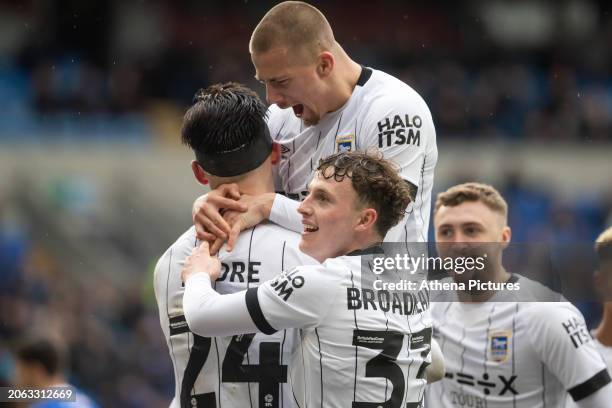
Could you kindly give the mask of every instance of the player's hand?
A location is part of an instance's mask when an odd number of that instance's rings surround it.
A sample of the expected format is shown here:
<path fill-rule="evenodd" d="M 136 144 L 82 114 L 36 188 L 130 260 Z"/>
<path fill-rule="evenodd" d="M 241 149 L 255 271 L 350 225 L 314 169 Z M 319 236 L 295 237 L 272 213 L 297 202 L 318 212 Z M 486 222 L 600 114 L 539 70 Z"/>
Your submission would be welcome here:
<path fill-rule="evenodd" d="M 269 217 L 270 211 L 275 195 L 274 193 L 266 193 L 257 196 L 253 196 L 245 194 L 241 195 L 239 202 L 244 203 L 248 209 L 246 212 L 228 211 L 224 212 L 223 217 L 230 227 L 230 232 L 227 240 L 226 251 L 231 252 L 234 247 L 240 232 L 246 229 L 251 228 L 260 223 Z M 216 254 L 226 240 L 218 237 L 211 245 L 211 254 Z"/>
<path fill-rule="evenodd" d="M 191 276 L 197 273 L 202 272 L 207 273 L 210 277 L 211 281 L 214 282 L 219 277 L 221 266 L 220 262 L 218 258 L 210 255 L 208 242 L 202 241 L 200 245 L 192 250 L 191 255 L 186 258 L 181 275 L 183 282 L 184 282 Z"/>
<path fill-rule="evenodd" d="M 192 216 L 196 231 L 197 239 L 213 242 L 218 238 L 225 240 L 229 237 L 231 230 L 230 225 L 223 218 L 220 213 L 221 210 L 229 210 L 239 212 L 245 212 L 247 208 L 244 203 L 239 202 L 240 194 L 238 187 L 235 183 L 222 185 L 205 195 L 198 197 L 194 203 L 192 210 Z"/>

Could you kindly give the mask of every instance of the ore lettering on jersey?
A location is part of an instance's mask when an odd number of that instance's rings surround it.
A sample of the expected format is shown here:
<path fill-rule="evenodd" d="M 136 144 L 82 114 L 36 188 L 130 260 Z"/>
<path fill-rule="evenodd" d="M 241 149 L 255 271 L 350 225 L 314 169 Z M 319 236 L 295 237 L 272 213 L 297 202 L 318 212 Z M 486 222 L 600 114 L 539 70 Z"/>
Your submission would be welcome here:
<path fill-rule="evenodd" d="M 248 262 L 248 266 L 243 262 L 235 261 L 230 264 L 223 262 L 221 264 L 221 277 L 216 281 L 224 281 L 227 279 L 228 282 L 238 282 L 245 283 L 245 278 L 248 283 L 259 283 L 259 270 L 257 267 L 261 266 L 261 262 L 254 261 Z M 246 279 L 245 277 L 245 271 L 246 272 Z"/>
<path fill-rule="evenodd" d="M 368 310 L 379 310 L 401 315 L 412 315 L 424 312 L 429 307 L 429 296 L 425 290 L 421 290 L 416 293 L 408 292 L 392 292 L 385 290 L 380 290 L 353 288 L 347 288 L 347 306 L 348 310 L 355 310 L 359 309 Z"/>
<path fill-rule="evenodd" d="M 396 115 L 392 118 L 388 117 L 382 120 L 377 123 L 379 132 L 378 136 L 379 144 L 379 149 L 385 146 L 409 144 L 419 146 L 420 146 L 420 129 L 422 126 L 422 119 L 417 115 L 411 116 L 407 114 L 403 115 Z"/>

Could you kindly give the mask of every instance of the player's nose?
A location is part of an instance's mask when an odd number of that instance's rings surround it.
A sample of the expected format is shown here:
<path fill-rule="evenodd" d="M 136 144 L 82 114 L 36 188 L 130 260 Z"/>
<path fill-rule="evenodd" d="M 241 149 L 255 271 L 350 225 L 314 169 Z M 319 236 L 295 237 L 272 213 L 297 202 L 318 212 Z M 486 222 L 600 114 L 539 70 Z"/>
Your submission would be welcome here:
<path fill-rule="evenodd" d="M 309 204 L 309 199 L 307 196 L 306 199 L 303 201 L 302 202 L 298 208 L 298 211 L 301 215 L 306 216 L 310 215 L 313 213 L 312 209 Z"/>
<path fill-rule="evenodd" d="M 266 85 L 266 99 L 269 104 L 275 104 L 279 105 L 279 107 L 285 108 L 285 98 L 283 94 L 269 85 Z"/>

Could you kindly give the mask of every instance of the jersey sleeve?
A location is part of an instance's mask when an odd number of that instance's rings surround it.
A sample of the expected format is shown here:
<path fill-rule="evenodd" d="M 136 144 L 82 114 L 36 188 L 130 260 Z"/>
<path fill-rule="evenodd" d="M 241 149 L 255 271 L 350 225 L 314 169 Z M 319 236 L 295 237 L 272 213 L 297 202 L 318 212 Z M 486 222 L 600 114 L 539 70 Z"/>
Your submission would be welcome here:
<path fill-rule="evenodd" d="M 431 114 L 424 100 L 413 90 L 409 88 L 400 92 L 396 91 L 374 99 L 365 113 L 362 127 L 360 134 L 359 149 L 364 150 L 374 147 L 378 148 L 383 154 L 386 159 L 390 159 L 399 167 L 401 176 L 419 189 L 423 162 L 430 146 L 435 143 L 436 134 Z"/>
<path fill-rule="evenodd" d="M 582 315 L 574 306 L 567 302 L 557 303 L 539 303 L 535 306 L 530 307 L 525 315 L 525 321 L 530 326 L 528 332 L 531 338 L 532 345 L 539 355 L 542 361 L 564 386 L 574 401 L 578 402 L 596 393 L 607 386 L 610 382 L 610 377 L 605 364 L 592 339 Z"/>
<path fill-rule="evenodd" d="M 298 233 L 302 231 L 303 227 L 301 221 L 301 217 L 297 210 L 300 204 L 300 202 L 291 199 L 280 194 L 276 194 L 274 199 L 269 218 L 270 221 L 285 228 Z"/>
<path fill-rule="evenodd" d="M 337 277 L 322 266 L 303 266 L 282 273 L 273 280 L 268 281 L 256 288 L 249 289 L 246 300 L 248 309 L 259 330 L 266 334 L 270 334 L 277 330 L 289 328 L 310 328 L 318 326 L 325 317 L 337 293 L 338 284 Z"/>
<path fill-rule="evenodd" d="M 188 327 L 194 333 L 204 337 L 225 336 L 258 332 L 254 324 L 247 309 L 245 299 L 245 291 L 222 295 L 218 293 L 212 288 L 209 275 L 204 273 L 197 273 L 186 280 L 183 298 L 183 308 Z"/>

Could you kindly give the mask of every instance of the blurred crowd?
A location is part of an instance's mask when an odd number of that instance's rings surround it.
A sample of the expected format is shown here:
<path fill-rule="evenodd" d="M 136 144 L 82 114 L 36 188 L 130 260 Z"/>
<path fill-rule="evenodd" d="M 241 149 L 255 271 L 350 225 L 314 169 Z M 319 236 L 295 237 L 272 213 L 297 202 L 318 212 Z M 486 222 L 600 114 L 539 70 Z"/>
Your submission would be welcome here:
<path fill-rule="evenodd" d="M 386 1 L 382 3 L 315 2 L 331 20 L 338 41 L 362 64 L 389 71 L 413 86 L 425 99 L 431 108 L 440 137 L 478 137 L 514 139 L 608 141 L 612 138 L 612 85 L 609 74 L 612 69 L 612 16 L 605 1 L 524 2 L 513 6 L 513 2 L 472 0 L 461 2 L 418 2 Z M 151 116 L 158 115 L 160 107 L 181 109 L 188 104 L 195 90 L 213 82 L 236 80 L 263 91 L 254 80 L 247 45 L 252 28 L 273 2 L 152 1 L 142 2 L 54 0 L 47 1 L 2 1 L 0 18 L 0 98 L 9 106 L 0 113 L 0 139 L 44 131 L 54 136 L 79 132 L 84 137 L 123 135 L 150 137 L 155 133 L 146 130 Z"/>

